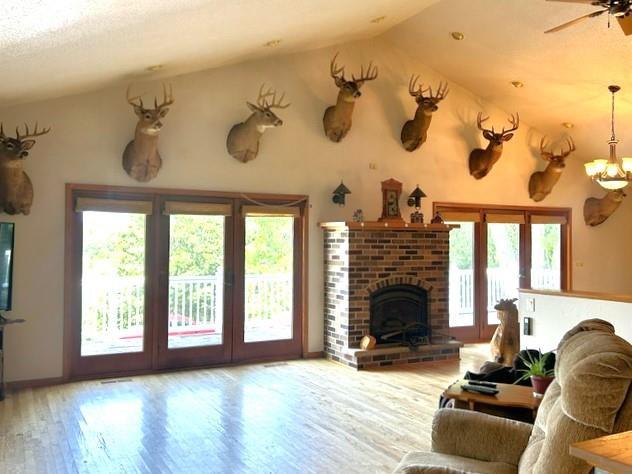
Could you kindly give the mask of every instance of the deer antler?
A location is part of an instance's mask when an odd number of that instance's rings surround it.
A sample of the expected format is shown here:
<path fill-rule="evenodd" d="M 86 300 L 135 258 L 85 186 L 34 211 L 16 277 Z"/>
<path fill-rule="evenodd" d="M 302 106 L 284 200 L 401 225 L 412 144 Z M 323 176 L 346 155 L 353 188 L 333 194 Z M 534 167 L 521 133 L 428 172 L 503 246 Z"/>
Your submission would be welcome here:
<path fill-rule="evenodd" d="M 366 75 L 364 70 L 364 66 L 361 66 L 361 70 L 360 77 L 356 78 L 353 74 L 352 77 L 353 81 L 357 83 L 358 85 L 362 85 L 365 81 L 369 81 L 374 80 L 378 77 L 378 70 L 377 66 L 373 66 L 372 60 L 370 61 L 367 68 Z"/>
<path fill-rule="evenodd" d="M 542 159 L 547 160 L 545 161 L 550 161 L 553 156 L 552 152 L 545 150 L 548 146 L 548 144 L 546 140 L 546 136 L 543 136 L 540 142 L 540 152 Z"/>
<path fill-rule="evenodd" d="M 339 52 L 337 52 L 332 59 L 330 65 L 330 73 L 331 77 L 337 82 L 340 81 L 345 81 L 344 72 L 345 68 L 344 66 L 340 67 L 337 66 L 336 61 L 337 55 L 338 57 Z"/>
<path fill-rule="evenodd" d="M 437 94 L 433 97 L 432 89 L 429 85 L 429 96 L 437 101 L 437 102 L 443 100 L 448 95 L 449 91 L 447 82 L 440 82 L 438 87 Z"/>
<path fill-rule="evenodd" d="M 485 132 L 486 131 L 492 133 L 494 133 L 494 129 L 486 129 L 482 127 L 483 122 L 487 121 L 489 118 L 489 116 L 482 118 L 482 114 L 480 111 L 477 116 L 477 126 L 480 130 Z"/>
<path fill-rule="evenodd" d="M 511 118 L 507 119 L 512 126 L 513 127 L 508 130 L 502 129 L 501 134 L 502 135 L 512 132 L 518 129 L 519 127 L 519 115 L 517 112 L 515 115 L 515 118 L 513 114 L 512 113 Z"/>
<path fill-rule="evenodd" d="M 167 87 L 163 82 L 163 100 L 161 104 L 157 104 L 157 97 L 154 98 L 154 109 L 159 110 L 174 103 L 173 95 L 172 90 L 172 86 L 173 85 L 169 84 L 169 89 L 167 93 Z"/>
<path fill-rule="evenodd" d="M 568 151 L 563 151 L 563 149 L 562 148 L 561 157 L 565 158 L 573 152 L 576 151 L 576 148 L 573 140 L 571 136 L 567 137 L 567 143 L 569 147 Z"/>
<path fill-rule="evenodd" d="M 0 138 L 4 138 L 6 137 L 4 133 L 3 127 L 3 123 L 0 122 Z"/>
<path fill-rule="evenodd" d="M 282 104 L 285 95 L 284 91 L 281 96 L 277 101 L 276 96 L 276 89 L 269 88 L 264 94 L 263 91 L 265 84 L 262 84 L 259 91 L 259 95 L 257 101 L 258 106 L 263 109 L 278 108 L 284 109 L 290 106 L 292 104 Z M 266 101 L 268 97 L 272 97 L 271 102 Z"/>
<path fill-rule="evenodd" d="M 165 107 L 174 103 L 171 83 L 168 90 L 165 84 L 163 82 L 163 99 L 161 104 L 158 104 L 156 96 L 154 99 L 154 109 L 159 110 Z M 127 101 L 130 105 L 144 109 L 144 105 L 142 100 L 141 95 L 135 96 L 130 96 L 131 85 L 129 85 L 126 93 Z"/>
<path fill-rule="evenodd" d="M 409 81 L 409 94 L 414 97 L 419 97 L 419 96 L 423 97 L 423 93 L 426 92 L 423 90 L 423 86 L 421 83 L 417 88 L 417 82 L 419 78 L 419 75 L 414 75 L 414 73 L 411 77 Z"/>
<path fill-rule="evenodd" d="M 272 97 L 272 103 L 267 107 L 272 108 L 277 108 L 284 109 L 290 106 L 291 105 L 290 103 L 284 104 L 282 104 L 283 100 L 285 96 L 285 92 L 282 93 L 278 101 L 276 99 L 276 91 L 275 91 Z"/>
<path fill-rule="evenodd" d="M 127 102 L 131 105 L 135 107 L 139 107 L 142 109 L 144 108 L 142 99 L 140 95 L 138 96 L 131 97 L 130 95 L 131 85 L 128 85 L 128 87 L 126 93 Z"/>
<path fill-rule="evenodd" d="M 257 101 L 257 105 L 261 108 L 265 108 L 269 107 L 266 98 L 270 96 L 274 96 L 275 91 L 271 88 L 267 88 L 269 89 L 264 93 L 263 90 L 265 86 L 264 82 L 260 87 L 258 96 Z"/>
<path fill-rule="evenodd" d="M 24 124 L 26 133 L 22 136 L 19 131 L 19 127 L 16 127 L 16 139 L 21 140 L 27 138 L 33 138 L 44 135 L 50 132 L 51 128 L 50 127 L 42 129 L 40 132 L 38 129 L 38 123 L 36 122 L 34 131 L 31 133 L 29 129 L 28 124 Z"/>

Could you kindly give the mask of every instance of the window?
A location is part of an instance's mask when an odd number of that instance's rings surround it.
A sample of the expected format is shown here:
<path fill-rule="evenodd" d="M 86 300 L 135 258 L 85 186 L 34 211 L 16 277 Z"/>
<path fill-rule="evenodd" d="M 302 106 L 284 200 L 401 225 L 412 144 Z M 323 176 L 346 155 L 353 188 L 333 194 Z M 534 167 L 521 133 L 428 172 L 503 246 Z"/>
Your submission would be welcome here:
<path fill-rule="evenodd" d="M 542 208 L 522 208 L 514 206 L 484 206 L 441 203 L 435 203 L 433 211 L 440 212 L 446 222 L 460 226 L 450 232 L 450 287 L 449 291 L 450 325 L 452 335 L 464 341 L 489 339 L 498 323 L 495 306 L 500 299 L 517 298 L 519 288 L 532 288 L 554 290 L 568 289 L 570 285 L 569 257 L 570 225 L 570 209 Z"/>

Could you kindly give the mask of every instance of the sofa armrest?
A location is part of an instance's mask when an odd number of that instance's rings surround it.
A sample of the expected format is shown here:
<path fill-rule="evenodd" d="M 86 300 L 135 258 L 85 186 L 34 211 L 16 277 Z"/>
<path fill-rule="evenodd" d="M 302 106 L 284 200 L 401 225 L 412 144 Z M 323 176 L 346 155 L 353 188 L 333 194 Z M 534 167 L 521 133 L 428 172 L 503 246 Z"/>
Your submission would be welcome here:
<path fill-rule="evenodd" d="M 432 429 L 432 451 L 434 452 L 478 459 L 482 461 L 503 462 L 508 464 L 517 465 L 521 456 L 527 445 L 533 425 L 472 411 L 456 409 L 440 409 L 435 413 Z"/>

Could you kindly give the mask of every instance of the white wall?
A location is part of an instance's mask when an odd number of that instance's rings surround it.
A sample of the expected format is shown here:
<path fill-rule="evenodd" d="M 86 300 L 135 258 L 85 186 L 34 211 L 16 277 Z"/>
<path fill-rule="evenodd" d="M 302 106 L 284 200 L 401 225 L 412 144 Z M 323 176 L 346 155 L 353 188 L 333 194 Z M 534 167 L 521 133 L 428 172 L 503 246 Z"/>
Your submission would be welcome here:
<path fill-rule="evenodd" d="M 166 119 L 160 147 L 165 165 L 151 187 L 308 194 L 311 198 L 309 264 L 309 351 L 322 350 L 323 310 L 322 233 L 316 222 L 349 219 L 356 208 L 363 208 L 368 221 L 380 216 L 380 181 L 392 177 L 404 182 L 406 194 L 418 183 L 428 196 L 422 210 L 429 218 L 432 200 L 502 204 L 531 205 L 527 192 L 528 176 L 540 163 L 535 159 L 540 136 L 524 122 L 515 138 L 507 144 L 505 154 L 488 177 L 479 182 L 468 176 L 467 159 L 470 149 L 483 143 L 474 121 L 478 110 L 484 110 L 499 127 L 508 115 L 454 84 L 431 125 L 428 142 L 414 154 L 404 151 L 399 142 L 400 126 L 415 112 L 414 102 L 406 91 L 410 73 L 422 74 L 422 80 L 436 84 L 442 77 L 381 39 L 340 46 L 339 62 L 346 64 L 349 74 L 371 58 L 380 66 L 380 79 L 366 85 L 355 111 L 353 129 L 344 141 L 336 145 L 324 137 L 321 120 L 324 108 L 334 102 L 337 91 L 329 75 L 329 61 L 336 50 L 327 49 L 280 58 L 264 60 L 178 77 L 171 79 L 176 101 Z M 28 323 L 8 329 L 6 341 L 6 374 L 8 381 L 61 376 L 62 370 L 64 244 L 64 186 L 65 182 L 140 186 L 126 175 L 120 164 L 121 151 L 132 137 L 136 119 L 125 99 L 125 87 L 117 87 L 93 93 L 0 110 L 0 118 L 8 128 L 25 121 L 53 126 L 52 133 L 39 139 L 25 164 L 36 191 L 31 216 L 1 217 L 16 222 L 15 305 L 11 316 L 27 318 Z M 580 157 L 576 157 L 545 205 L 574 206 L 573 244 L 576 288 L 624 293 L 631 291 L 632 271 L 626 263 L 632 261 L 626 235 L 630 235 L 629 205 L 625 202 L 620 212 L 600 228 L 587 229 L 581 221 L 581 204 L 592 186 L 582 174 Z M 258 159 L 247 164 L 239 163 L 225 152 L 225 136 L 232 125 L 248 116 L 245 100 L 253 100 L 262 81 L 286 91 L 292 106 L 280 112 L 285 126 L 266 133 Z M 345 209 L 331 204 L 331 193 L 342 177 L 352 191 Z M 159 92 L 159 83 L 136 85 L 136 91 Z"/>
<path fill-rule="evenodd" d="M 520 293 L 519 304 L 519 309 L 521 328 L 521 349 L 540 349 L 546 352 L 555 349 L 565 333 L 581 321 L 593 318 L 603 319 L 614 325 L 616 334 L 625 339 L 632 342 L 632 302 L 627 302 L 595 299 L 569 295 L 559 295 L 529 293 Z M 532 317 L 532 334 L 528 336 L 523 335 L 523 317 Z"/>

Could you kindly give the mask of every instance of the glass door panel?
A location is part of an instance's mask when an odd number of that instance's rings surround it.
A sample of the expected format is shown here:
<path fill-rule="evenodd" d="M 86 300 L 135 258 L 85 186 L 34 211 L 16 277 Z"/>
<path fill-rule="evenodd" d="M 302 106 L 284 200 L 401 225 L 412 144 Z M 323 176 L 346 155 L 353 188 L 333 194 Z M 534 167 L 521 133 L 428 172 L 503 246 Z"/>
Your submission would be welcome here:
<path fill-rule="evenodd" d="M 494 307 L 500 299 L 517 298 L 520 281 L 520 224 L 490 223 L 487 226 L 487 258 L 486 277 L 487 299 L 487 325 L 495 325 L 499 323 Z"/>
<path fill-rule="evenodd" d="M 142 352 L 144 348 L 145 310 L 145 278 L 146 216 L 142 214 L 115 212 L 88 211 L 83 213 L 83 231 L 81 291 L 81 331 L 80 356 L 90 356 Z"/>
<path fill-rule="evenodd" d="M 224 340 L 223 328 L 224 306 L 225 216 L 191 215 L 178 215 L 170 215 L 168 307 L 168 320 L 167 345 L 168 349 L 174 349 L 221 345 Z"/>
<path fill-rule="evenodd" d="M 245 216 L 244 324 L 243 342 L 247 343 L 293 339 L 294 291 L 294 216 Z"/>
<path fill-rule="evenodd" d="M 561 290 L 561 259 L 562 251 L 561 224 L 531 224 L 531 288 L 536 289 L 557 290 Z"/>
<path fill-rule="evenodd" d="M 450 239 L 449 302 L 449 324 L 451 328 L 460 327 L 474 327 L 475 321 L 474 290 L 475 286 L 474 271 L 474 230 L 475 224 L 471 222 L 458 222 L 459 228 L 453 229 L 450 233 Z"/>

